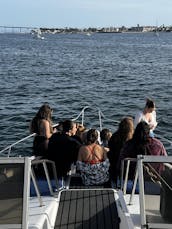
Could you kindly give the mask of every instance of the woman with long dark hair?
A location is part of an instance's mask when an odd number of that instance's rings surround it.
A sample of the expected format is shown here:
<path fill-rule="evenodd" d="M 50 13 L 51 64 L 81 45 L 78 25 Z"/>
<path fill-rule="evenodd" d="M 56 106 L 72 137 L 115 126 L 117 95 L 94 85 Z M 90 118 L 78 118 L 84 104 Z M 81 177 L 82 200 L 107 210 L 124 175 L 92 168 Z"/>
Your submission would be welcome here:
<path fill-rule="evenodd" d="M 52 134 L 57 130 L 54 129 L 53 131 L 52 120 L 52 110 L 48 104 L 45 104 L 40 107 L 40 108 L 33 119 L 32 119 L 30 127 L 31 133 L 36 133 L 33 144 L 34 155 L 39 156 L 45 156 L 46 153 L 48 148 L 48 141 Z"/>
<path fill-rule="evenodd" d="M 132 139 L 127 142 L 122 149 L 120 153 L 119 163 L 120 162 L 125 158 L 137 158 L 137 155 L 150 155 L 165 156 L 168 154 L 167 153 L 161 141 L 155 138 L 150 136 L 150 129 L 149 124 L 145 123 L 147 122 L 142 121 L 137 125 Z M 131 179 L 133 178 L 135 170 L 134 167 L 130 170 L 130 171 L 129 175 Z M 161 169 L 160 166 L 157 166 L 156 170 L 158 171 L 156 172 L 160 172 Z"/>
<path fill-rule="evenodd" d="M 109 151 L 107 154 L 110 162 L 110 169 L 109 169 L 111 180 L 115 182 L 116 186 L 117 184 L 117 179 L 120 174 L 119 175 L 118 167 L 118 163 L 120 152 L 125 143 L 133 137 L 134 129 L 133 118 L 129 117 L 124 117 L 119 124 L 117 131 L 114 133 L 113 134 L 109 141 L 108 145 L 110 150 Z"/>

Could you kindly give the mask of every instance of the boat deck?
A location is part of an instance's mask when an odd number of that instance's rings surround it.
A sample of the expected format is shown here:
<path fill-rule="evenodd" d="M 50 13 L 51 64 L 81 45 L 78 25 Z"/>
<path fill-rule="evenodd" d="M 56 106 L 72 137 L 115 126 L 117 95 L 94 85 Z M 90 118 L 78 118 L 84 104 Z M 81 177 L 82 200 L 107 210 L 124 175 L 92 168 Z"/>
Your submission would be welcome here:
<path fill-rule="evenodd" d="M 163 219 L 160 213 L 160 196 L 158 195 L 146 195 L 145 199 L 146 211 L 146 218 L 147 222 L 149 225 L 158 224 L 165 225 L 169 223 L 167 220 Z M 141 227 L 140 206 L 139 203 L 139 195 L 134 195 L 133 202 L 133 203 L 129 205 L 130 195 L 128 194 L 124 196 L 125 201 L 133 222 L 134 226 L 135 229 L 140 229 Z M 164 227 L 166 228 L 172 228 L 170 224 L 169 226 Z"/>
<path fill-rule="evenodd" d="M 95 228 L 93 229 L 100 228 L 98 229 L 109 228 L 107 229 L 113 228 L 118 229 L 119 227 L 120 220 L 118 216 L 118 213 L 115 201 L 115 195 L 113 190 L 107 189 L 102 190 L 98 189 L 88 190 L 65 190 L 61 192 L 58 212 L 55 225 L 55 229 L 66 228 L 81 228 L 88 229 Z"/>
<path fill-rule="evenodd" d="M 130 194 L 126 194 L 128 195 L 124 195 L 124 198 L 128 209 L 134 225 L 134 229 L 140 229 L 141 227 L 140 209 L 139 196 L 140 195 L 134 195 L 133 202 L 133 204 L 129 205 L 130 198 Z"/>
<path fill-rule="evenodd" d="M 41 228 L 52 229 L 54 226 L 57 212 L 59 203 L 58 198 L 56 198 L 49 196 L 44 196 L 43 198 L 42 196 L 43 204 L 41 207 L 37 197 L 30 197 L 28 216 L 28 229 L 39 229 Z"/>

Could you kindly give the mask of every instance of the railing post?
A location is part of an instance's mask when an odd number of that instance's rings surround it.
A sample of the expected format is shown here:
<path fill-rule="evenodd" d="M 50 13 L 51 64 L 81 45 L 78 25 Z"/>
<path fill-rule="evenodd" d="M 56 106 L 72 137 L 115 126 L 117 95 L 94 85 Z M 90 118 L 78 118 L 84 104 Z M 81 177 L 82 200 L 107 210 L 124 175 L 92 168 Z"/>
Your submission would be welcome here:
<path fill-rule="evenodd" d="M 53 192 L 51 183 L 49 175 L 47 170 L 47 166 L 45 161 L 43 161 L 43 165 L 46 177 L 49 189 L 49 190 L 51 194 L 52 196 L 53 194 Z"/>
<path fill-rule="evenodd" d="M 83 109 L 82 114 L 82 126 L 84 126 L 84 113 L 85 111 Z"/>
<path fill-rule="evenodd" d="M 37 185 L 34 172 L 32 168 L 31 169 L 31 176 L 34 186 L 36 193 L 37 196 L 40 204 L 40 207 L 44 205 L 43 204 L 41 196 Z"/>
<path fill-rule="evenodd" d="M 122 160 L 121 163 L 121 167 L 120 180 L 120 188 L 122 191 L 124 183 L 123 179 L 124 175 L 124 160 Z"/>
<path fill-rule="evenodd" d="M 123 192 L 125 196 L 126 194 L 127 188 L 128 176 L 130 164 L 130 160 L 127 160 L 127 165 L 125 177 L 124 184 Z"/>
<path fill-rule="evenodd" d="M 129 204 L 130 206 L 133 202 L 133 197 L 135 193 L 137 183 L 138 177 L 138 171 L 137 166 L 136 164 L 136 169 L 134 182 L 131 195 L 130 196 Z"/>
<path fill-rule="evenodd" d="M 11 146 L 8 151 L 8 153 L 7 157 L 9 157 L 11 152 Z"/>
<path fill-rule="evenodd" d="M 102 126 L 101 113 L 100 108 L 98 111 L 99 121 L 100 127 L 100 131 L 102 131 Z"/>
<path fill-rule="evenodd" d="M 137 157 L 138 161 L 138 167 L 139 183 L 139 189 L 140 187 L 139 193 L 140 199 L 139 197 L 140 203 L 140 209 L 141 221 L 141 225 L 143 229 L 146 224 L 145 208 L 144 190 L 144 183 L 143 168 L 143 157 L 144 156 L 140 155 Z"/>

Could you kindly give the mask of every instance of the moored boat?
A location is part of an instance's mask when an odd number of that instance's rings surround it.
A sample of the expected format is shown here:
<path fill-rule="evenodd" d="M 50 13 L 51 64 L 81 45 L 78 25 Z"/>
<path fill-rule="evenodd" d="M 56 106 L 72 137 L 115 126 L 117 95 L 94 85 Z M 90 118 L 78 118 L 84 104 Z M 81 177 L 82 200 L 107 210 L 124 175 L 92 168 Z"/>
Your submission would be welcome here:
<path fill-rule="evenodd" d="M 42 35 L 41 29 L 34 29 L 36 30 L 32 30 L 32 35 L 33 33 L 34 38 L 41 39 L 42 40 L 46 38 Z"/>

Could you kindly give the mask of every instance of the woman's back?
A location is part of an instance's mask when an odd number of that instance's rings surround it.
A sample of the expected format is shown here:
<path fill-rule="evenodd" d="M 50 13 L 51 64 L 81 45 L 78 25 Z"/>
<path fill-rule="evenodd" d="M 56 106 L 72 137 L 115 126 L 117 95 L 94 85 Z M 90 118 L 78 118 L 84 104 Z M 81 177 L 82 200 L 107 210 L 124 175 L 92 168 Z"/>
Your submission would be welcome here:
<path fill-rule="evenodd" d="M 117 182 L 117 178 L 119 175 L 119 171 L 118 164 L 120 152 L 122 148 L 127 141 L 132 138 L 134 130 L 133 120 L 131 117 L 127 117 L 123 119 L 122 119 L 119 125 L 119 127 L 117 131 L 113 134 L 109 142 L 109 147 L 110 151 L 108 152 L 108 156 L 110 163 L 110 170 L 111 179 L 115 181 L 116 184 Z"/>
<path fill-rule="evenodd" d="M 97 185 L 106 183 L 109 179 L 109 161 L 106 156 L 106 152 L 104 148 L 101 146 L 97 144 L 98 134 L 96 130 L 92 129 L 88 131 L 87 136 L 87 145 L 82 146 L 79 151 L 77 165 L 77 169 L 80 171 L 83 183 L 86 185 Z"/>
<path fill-rule="evenodd" d="M 78 160 L 82 161 L 86 163 L 95 164 L 101 162 L 105 159 L 105 151 L 103 147 L 95 143 L 92 143 L 94 144 L 82 146 L 80 149 Z"/>
<path fill-rule="evenodd" d="M 149 133 L 150 131 L 149 125 L 145 122 L 140 122 L 137 126 L 135 130 L 135 132 L 133 138 L 126 143 L 122 149 L 120 153 L 120 161 L 126 158 L 137 158 L 137 155 L 159 155 L 166 156 L 167 154 L 165 149 L 162 143 L 158 139 L 150 137 Z M 132 178 L 134 177 L 135 165 L 135 163 L 130 170 L 129 177 Z M 158 173 L 161 169 L 161 165 L 160 167 L 158 163 L 155 167 Z"/>
<path fill-rule="evenodd" d="M 45 154 L 48 148 L 48 140 L 51 136 L 53 132 L 52 122 L 51 121 L 51 117 L 52 109 L 46 104 L 44 104 L 44 105 L 40 107 L 39 111 L 38 111 L 33 119 L 32 119 L 30 128 L 32 133 L 36 133 L 33 144 L 34 154 L 34 155 L 39 156 L 45 156 Z"/>
<path fill-rule="evenodd" d="M 52 131 L 50 126 L 50 122 L 48 120 L 42 119 L 43 120 L 39 120 L 39 135 L 42 136 L 43 136 L 48 139 L 50 138 L 53 132 Z"/>

